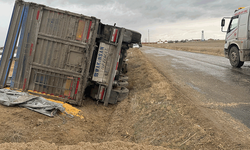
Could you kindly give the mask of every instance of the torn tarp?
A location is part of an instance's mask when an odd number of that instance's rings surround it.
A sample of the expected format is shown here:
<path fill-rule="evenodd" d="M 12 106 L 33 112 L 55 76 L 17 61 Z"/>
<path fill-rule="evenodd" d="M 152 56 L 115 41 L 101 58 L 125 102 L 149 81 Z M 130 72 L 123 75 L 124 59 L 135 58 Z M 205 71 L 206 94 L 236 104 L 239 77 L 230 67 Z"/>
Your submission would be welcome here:
<path fill-rule="evenodd" d="M 52 117 L 56 114 L 58 110 L 62 112 L 66 111 L 62 104 L 57 103 L 49 101 L 42 97 L 31 95 L 27 94 L 29 93 L 22 92 L 18 92 L 13 90 L 5 89 L 0 89 L 0 104 L 7 106 L 17 106 L 24 107 L 29 109 L 43 114 L 48 116 Z"/>

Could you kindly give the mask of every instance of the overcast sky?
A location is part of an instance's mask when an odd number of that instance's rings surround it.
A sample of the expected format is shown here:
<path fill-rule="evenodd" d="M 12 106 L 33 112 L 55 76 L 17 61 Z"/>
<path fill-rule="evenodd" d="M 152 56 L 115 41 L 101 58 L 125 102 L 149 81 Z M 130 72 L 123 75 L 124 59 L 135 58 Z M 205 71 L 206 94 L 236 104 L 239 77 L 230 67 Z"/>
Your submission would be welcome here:
<path fill-rule="evenodd" d="M 83 14 L 89 16 L 94 16 L 100 19 L 102 23 L 113 25 L 115 22 L 119 27 L 123 27 L 137 31 L 142 34 L 142 41 L 148 40 L 148 30 L 149 32 L 149 37 L 150 41 L 166 40 L 201 39 L 201 31 L 204 30 L 205 34 L 205 39 L 213 38 L 220 39 L 224 39 L 225 33 L 220 32 L 220 22 L 223 16 L 231 16 L 237 7 L 242 7 L 249 6 L 249 0 L 187 0 L 114 0 L 28 0 L 32 2 L 43 4 L 48 6 Z M 0 47 L 4 45 L 5 40 L 14 3 L 14 0 L 0 0 L 1 13 L 0 14 Z"/>

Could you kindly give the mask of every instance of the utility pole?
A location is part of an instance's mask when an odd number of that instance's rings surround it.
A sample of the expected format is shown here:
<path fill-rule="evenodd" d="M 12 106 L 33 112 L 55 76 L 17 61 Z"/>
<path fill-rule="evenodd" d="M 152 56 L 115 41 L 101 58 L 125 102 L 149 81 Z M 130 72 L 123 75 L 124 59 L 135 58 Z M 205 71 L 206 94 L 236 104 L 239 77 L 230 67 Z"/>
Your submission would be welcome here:
<path fill-rule="evenodd" d="M 149 33 L 149 28 L 148 31 L 148 42 L 150 42 Z"/>
<path fill-rule="evenodd" d="M 204 31 L 202 29 L 202 34 L 201 41 L 205 41 L 204 36 Z"/>

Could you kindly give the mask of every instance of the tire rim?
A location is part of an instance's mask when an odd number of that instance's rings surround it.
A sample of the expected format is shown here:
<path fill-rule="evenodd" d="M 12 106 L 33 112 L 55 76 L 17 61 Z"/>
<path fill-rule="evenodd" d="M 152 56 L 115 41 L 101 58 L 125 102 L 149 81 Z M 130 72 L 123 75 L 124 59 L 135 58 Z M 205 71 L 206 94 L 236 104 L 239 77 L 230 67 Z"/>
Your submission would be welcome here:
<path fill-rule="evenodd" d="M 232 52 L 231 54 L 231 58 L 232 62 L 236 63 L 237 61 L 237 53 L 236 52 Z"/>

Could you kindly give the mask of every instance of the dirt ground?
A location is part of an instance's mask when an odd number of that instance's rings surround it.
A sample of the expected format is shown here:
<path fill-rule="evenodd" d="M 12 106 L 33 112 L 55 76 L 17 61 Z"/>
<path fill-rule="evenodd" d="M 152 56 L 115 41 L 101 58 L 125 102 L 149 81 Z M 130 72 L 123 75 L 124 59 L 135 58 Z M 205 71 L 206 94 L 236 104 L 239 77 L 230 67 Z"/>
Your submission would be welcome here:
<path fill-rule="evenodd" d="M 162 149 L 250 149 L 250 145 L 233 142 L 226 133 L 215 127 L 213 123 L 203 115 L 193 102 L 188 99 L 183 95 L 181 90 L 174 85 L 169 79 L 161 74 L 155 68 L 145 57 L 139 49 L 130 49 L 128 53 L 128 64 L 129 88 L 130 92 L 128 98 L 116 105 L 110 105 L 106 107 L 101 103 L 97 104 L 97 102 L 90 99 L 86 100 L 83 107 L 78 107 L 84 119 L 77 117 L 72 118 L 60 114 L 53 118 L 22 108 L 16 107 L 7 107 L 0 105 L 0 149 L 82 149 L 147 149 L 145 150 Z"/>
<path fill-rule="evenodd" d="M 193 52 L 208 54 L 213 55 L 219 56 L 223 56 L 224 58 L 224 47 L 225 41 L 223 40 L 216 40 L 212 41 L 198 41 L 182 43 L 173 43 L 155 44 L 144 44 L 144 46 L 149 46 L 153 47 L 164 48 L 178 50 Z"/>

